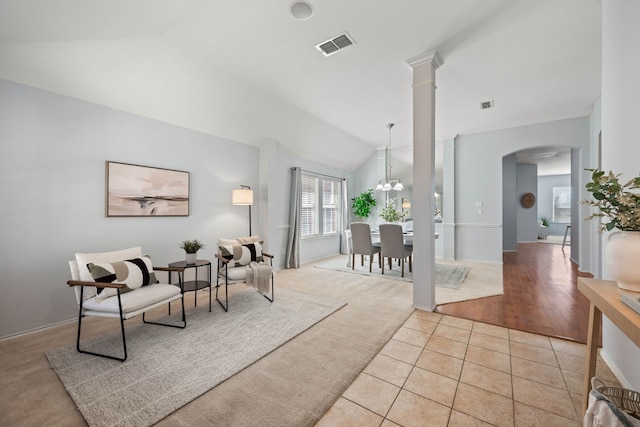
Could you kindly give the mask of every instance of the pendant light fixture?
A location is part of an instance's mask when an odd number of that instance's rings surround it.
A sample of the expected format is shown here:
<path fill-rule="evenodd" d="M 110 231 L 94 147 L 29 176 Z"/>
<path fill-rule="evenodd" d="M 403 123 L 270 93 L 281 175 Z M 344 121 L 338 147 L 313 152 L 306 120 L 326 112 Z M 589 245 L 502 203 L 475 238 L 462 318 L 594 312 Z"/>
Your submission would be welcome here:
<path fill-rule="evenodd" d="M 389 129 L 389 138 L 388 145 L 385 150 L 385 179 L 379 181 L 378 185 L 376 186 L 376 190 L 381 191 L 388 191 L 392 190 L 398 191 L 402 191 L 404 187 L 400 180 L 395 180 L 391 178 L 391 130 L 395 123 L 389 123 L 385 126 Z"/>

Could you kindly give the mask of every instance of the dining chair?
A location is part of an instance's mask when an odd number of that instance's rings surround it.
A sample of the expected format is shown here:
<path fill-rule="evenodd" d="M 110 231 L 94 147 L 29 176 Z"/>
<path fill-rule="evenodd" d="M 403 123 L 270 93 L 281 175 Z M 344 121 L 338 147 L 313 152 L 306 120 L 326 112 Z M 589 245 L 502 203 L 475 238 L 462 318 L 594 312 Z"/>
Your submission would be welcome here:
<path fill-rule="evenodd" d="M 381 254 L 383 261 L 381 264 L 382 274 L 384 274 L 384 258 L 389 258 L 389 269 L 391 269 L 392 263 L 392 259 L 398 259 L 401 263 L 401 276 L 404 277 L 405 267 L 405 259 L 409 259 L 409 272 L 412 272 L 412 253 L 413 247 L 412 243 L 405 243 L 401 225 L 395 224 L 381 224 L 379 228 L 380 229 L 381 249 Z"/>
<path fill-rule="evenodd" d="M 350 223 L 351 236 L 352 234 L 351 265 L 353 271 L 355 268 L 355 254 L 361 254 L 361 265 L 364 266 L 364 256 L 369 255 L 369 271 L 372 272 L 373 255 L 378 254 L 378 264 L 381 265 L 381 259 L 380 255 L 381 247 L 373 244 L 372 241 L 370 228 L 369 224 L 361 222 Z"/>

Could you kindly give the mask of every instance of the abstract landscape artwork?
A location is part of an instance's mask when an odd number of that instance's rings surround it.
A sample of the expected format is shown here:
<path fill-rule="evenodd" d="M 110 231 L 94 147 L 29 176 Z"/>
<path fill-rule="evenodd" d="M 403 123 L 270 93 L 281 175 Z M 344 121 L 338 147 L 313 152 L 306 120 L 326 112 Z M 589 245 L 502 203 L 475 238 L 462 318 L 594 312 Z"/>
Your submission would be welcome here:
<path fill-rule="evenodd" d="M 117 216 L 189 216 L 189 172 L 123 163 L 106 161 L 106 216 L 110 217 Z"/>

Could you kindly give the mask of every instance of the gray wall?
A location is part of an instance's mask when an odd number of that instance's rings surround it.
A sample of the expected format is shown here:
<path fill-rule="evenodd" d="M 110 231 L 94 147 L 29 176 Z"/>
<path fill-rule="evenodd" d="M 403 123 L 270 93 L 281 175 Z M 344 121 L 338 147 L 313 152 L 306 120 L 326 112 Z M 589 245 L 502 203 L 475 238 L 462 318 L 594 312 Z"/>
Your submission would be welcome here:
<path fill-rule="evenodd" d="M 65 283 L 69 278 L 68 261 L 78 252 L 95 252 L 113 250 L 140 245 L 159 266 L 185 257 L 177 245 L 181 240 L 197 238 L 207 244 L 198 257 L 212 259 L 217 238 L 248 233 L 248 211 L 230 204 L 231 190 L 241 184 L 258 187 L 258 149 L 108 108 L 5 81 L 0 81 L 0 167 L 2 203 L 2 251 L 0 255 L 2 298 L 0 302 L 0 337 L 70 319 L 77 310 L 73 292 Z M 190 213 L 189 217 L 105 218 L 105 160 L 190 171 Z"/>
<path fill-rule="evenodd" d="M 538 231 L 537 218 L 537 211 L 535 207 L 527 208 L 523 207 L 520 201 L 521 197 L 527 193 L 532 193 L 537 196 L 538 195 L 537 184 L 537 165 L 533 164 L 517 164 L 516 181 L 517 205 L 516 209 L 517 217 L 517 242 L 537 242 Z"/>
<path fill-rule="evenodd" d="M 516 154 L 512 154 L 507 156 L 503 157 L 502 176 L 502 189 L 503 195 L 502 199 L 503 243 L 503 251 L 517 251 L 517 188 L 516 184 L 517 180 L 517 165 Z"/>
<path fill-rule="evenodd" d="M 290 167 L 296 165 L 313 171 L 353 179 L 351 175 L 333 168 L 323 167 L 279 153 L 277 142 L 268 140 L 260 148 L 232 141 L 11 82 L 0 80 L 0 194 L 2 198 L 0 236 L 2 243 L 0 258 L 2 297 L 0 301 L 0 338 L 71 319 L 76 315 L 75 296 L 65 282 L 70 278 L 67 261 L 77 252 L 98 252 L 138 246 L 151 255 L 156 265 L 184 259 L 184 252 L 176 246 L 181 240 L 197 238 L 207 244 L 198 257 L 212 260 L 218 237 L 235 237 L 248 234 L 248 207 L 231 206 L 231 192 L 241 184 L 254 188 L 253 231 L 269 238 L 265 249 L 279 255 L 284 250 L 282 238 L 288 231 Z M 105 160 L 190 171 L 190 215 L 186 217 L 107 218 L 104 214 L 105 186 Z M 338 238 L 326 238 L 303 246 L 303 260 L 337 254 L 339 246 Z M 281 266 L 284 257 L 279 256 L 277 261 Z"/>
<path fill-rule="evenodd" d="M 526 148 L 557 145 L 583 149 L 583 154 L 588 156 L 589 140 L 589 117 L 575 118 L 469 135 L 457 136 L 455 153 L 456 163 L 456 192 L 455 196 L 456 216 L 456 259 L 502 263 L 502 211 L 502 157 Z M 482 202 L 484 206 L 481 215 L 475 206 L 476 202 Z"/>
<path fill-rule="evenodd" d="M 278 187 L 283 190 L 272 192 L 269 202 L 269 206 L 275 206 L 277 211 L 276 216 L 279 220 L 275 232 L 275 241 L 282 242 L 279 248 L 274 251 L 280 258 L 279 266 L 284 267 L 287 237 L 289 232 L 289 216 L 291 176 L 291 167 L 298 166 L 306 171 L 338 178 L 347 178 L 348 190 L 347 196 L 349 201 L 355 195 L 353 174 L 333 168 L 307 161 L 285 154 L 279 153 L 277 161 Z M 340 253 L 340 235 L 332 235 L 334 236 L 318 237 L 302 239 L 300 247 L 300 260 L 301 264 L 310 262 Z M 346 207 L 350 212 L 350 204 Z"/>

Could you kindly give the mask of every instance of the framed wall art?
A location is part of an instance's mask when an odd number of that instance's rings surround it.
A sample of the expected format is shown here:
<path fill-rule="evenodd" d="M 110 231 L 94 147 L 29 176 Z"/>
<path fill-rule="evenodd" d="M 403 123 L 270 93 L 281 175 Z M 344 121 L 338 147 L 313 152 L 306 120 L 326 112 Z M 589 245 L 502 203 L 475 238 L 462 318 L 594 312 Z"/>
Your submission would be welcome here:
<path fill-rule="evenodd" d="M 189 216 L 189 198 L 190 172 L 153 167 L 106 161 L 106 217 L 156 216 Z"/>

